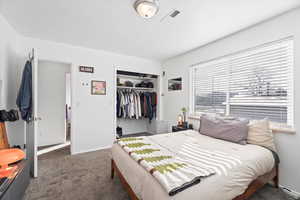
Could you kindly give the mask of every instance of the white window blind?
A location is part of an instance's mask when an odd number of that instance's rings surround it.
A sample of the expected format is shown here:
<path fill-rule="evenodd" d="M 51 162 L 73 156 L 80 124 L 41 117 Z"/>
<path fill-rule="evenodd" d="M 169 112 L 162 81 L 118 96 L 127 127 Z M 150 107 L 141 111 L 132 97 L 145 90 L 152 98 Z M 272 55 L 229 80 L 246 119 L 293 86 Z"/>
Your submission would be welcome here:
<path fill-rule="evenodd" d="M 191 108 L 195 113 L 199 112 L 218 113 L 251 119 L 258 119 L 269 118 L 271 121 L 293 125 L 293 117 L 294 113 L 293 102 L 293 66 L 294 62 L 293 57 L 293 40 L 291 38 L 279 41 L 260 46 L 205 63 L 197 65 L 192 68 L 192 104 Z"/>
<path fill-rule="evenodd" d="M 216 61 L 204 64 L 200 67 L 194 67 L 194 73 L 193 82 L 195 98 L 194 105 L 195 110 L 208 113 L 213 113 L 226 114 L 226 104 L 225 104 L 227 97 L 227 93 L 229 85 L 228 84 L 228 70 L 229 68 L 228 61 L 221 59 Z"/>

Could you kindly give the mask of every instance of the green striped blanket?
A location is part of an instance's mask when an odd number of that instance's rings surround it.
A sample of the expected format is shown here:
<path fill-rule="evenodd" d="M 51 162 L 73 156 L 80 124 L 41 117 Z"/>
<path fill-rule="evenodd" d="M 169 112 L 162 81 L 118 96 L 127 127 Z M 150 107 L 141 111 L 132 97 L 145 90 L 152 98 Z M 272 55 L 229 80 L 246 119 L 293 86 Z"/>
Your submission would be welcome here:
<path fill-rule="evenodd" d="M 190 162 L 175 154 L 171 151 L 161 146 L 152 140 L 151 141 L 151 137 L 130 137 L 126 138 L 118 139 L 117 143 L 135 160 L 150 173 L 151 173 L 167 192 L 171 196 L 172 196 L 196 184 L 200 183 L 201 179 L 215 174 L 215 170 L 209 167 L 201 166 L 202 167 L 197 166 Z"/>

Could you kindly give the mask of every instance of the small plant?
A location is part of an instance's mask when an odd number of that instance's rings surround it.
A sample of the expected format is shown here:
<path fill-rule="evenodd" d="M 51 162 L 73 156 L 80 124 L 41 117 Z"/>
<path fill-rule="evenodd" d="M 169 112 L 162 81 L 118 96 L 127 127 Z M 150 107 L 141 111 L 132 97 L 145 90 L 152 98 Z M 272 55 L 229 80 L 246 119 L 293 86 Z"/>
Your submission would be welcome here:
<path fill-rule="evenodd" d="M 182 110 L 181 111 L 183 115 L 183 122 L 186 122 L 186 117 L 187 109 L 188 108 L 184 107 L 180 109 Z"/>
<path fill-rule="evenodd" d="M 187 108 L 184 107 L 180 110 L 184 113 L 186 113 L 187 112 Z"/>
<path fill-rule="evenodd" d="M 181 110 L 183 114 L 183 122 L 186 122 L 186 118 L 187 108 L 183 107 L 182 109 L 181 107 Z"/>

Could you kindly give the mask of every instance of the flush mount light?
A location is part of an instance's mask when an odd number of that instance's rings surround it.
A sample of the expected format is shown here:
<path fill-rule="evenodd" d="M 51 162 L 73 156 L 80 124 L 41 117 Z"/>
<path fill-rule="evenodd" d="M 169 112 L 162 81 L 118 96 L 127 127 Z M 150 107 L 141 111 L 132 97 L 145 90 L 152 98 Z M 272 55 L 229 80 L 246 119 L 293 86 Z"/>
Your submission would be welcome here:
<path fill-rule="evenodd" d="M 141 17 L 149 19 L 156 15 L 159 9 L 158 0 L 137 0 L 134 5 L 134 7 L 136 11 Z"/>

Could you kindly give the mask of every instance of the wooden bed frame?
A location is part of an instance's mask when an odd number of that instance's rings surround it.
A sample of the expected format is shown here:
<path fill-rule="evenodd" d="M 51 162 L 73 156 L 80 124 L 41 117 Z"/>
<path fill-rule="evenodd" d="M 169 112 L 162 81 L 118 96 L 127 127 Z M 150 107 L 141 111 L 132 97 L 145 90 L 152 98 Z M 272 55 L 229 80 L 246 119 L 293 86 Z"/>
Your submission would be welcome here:
<path fill-rule="evenodd" d="M 245 200 L 249 198 L 252 195 L 266 184 L 271 181 L 275 182 L 274 183 L 274 185 L 277 189 L 279 186 L 278 184 L 279 180 L 279 176 L 278 178 L 279 173 L 278 166 L 277 166 L 272 169 L 272 171 L 266 174 L 259 177 L 250 184 L 245 192 L 242 194 L 233 199 L 234 200 Z M 139 200 L 138 198 L 118 168 L 114 160 L 112 158 L 111 161 L 111 179 L 115 178 L 114 177 L 114 173 L 116 172 L 119 177 L 122 184 L 125 189 L 128 193 L 131 199 L 132 200 Z"/>

